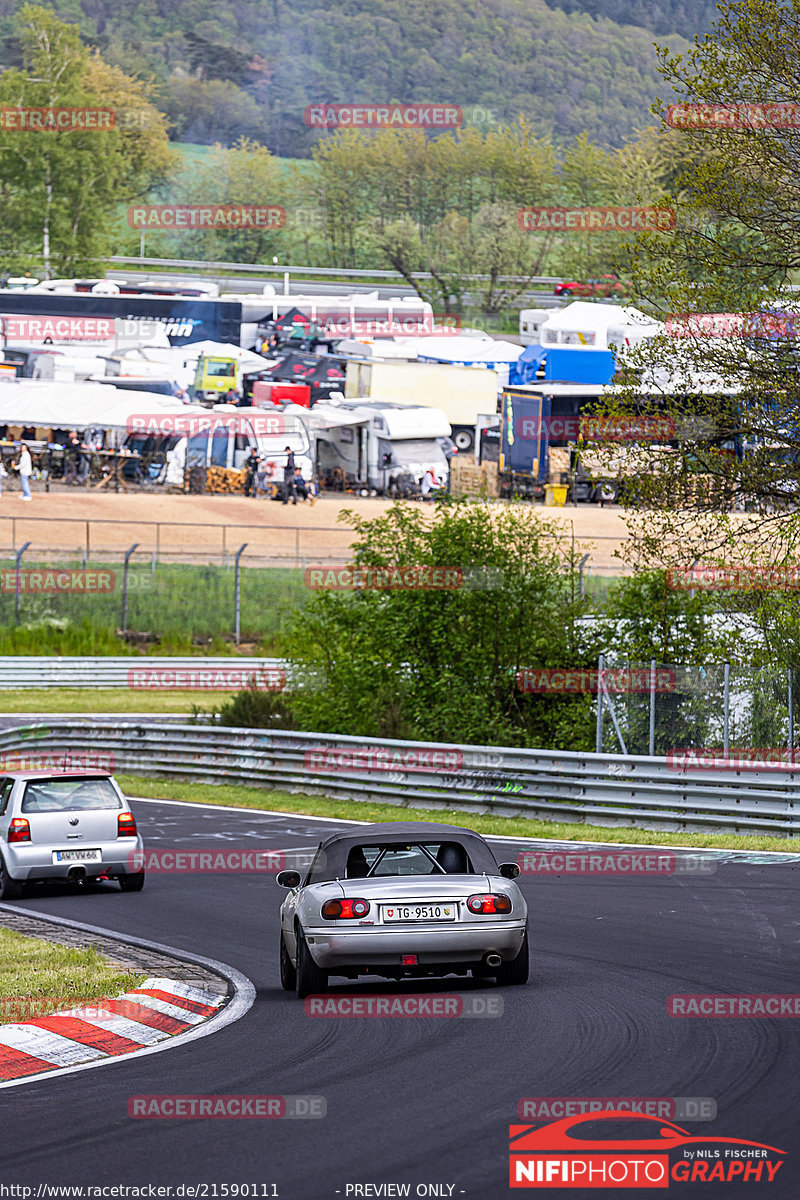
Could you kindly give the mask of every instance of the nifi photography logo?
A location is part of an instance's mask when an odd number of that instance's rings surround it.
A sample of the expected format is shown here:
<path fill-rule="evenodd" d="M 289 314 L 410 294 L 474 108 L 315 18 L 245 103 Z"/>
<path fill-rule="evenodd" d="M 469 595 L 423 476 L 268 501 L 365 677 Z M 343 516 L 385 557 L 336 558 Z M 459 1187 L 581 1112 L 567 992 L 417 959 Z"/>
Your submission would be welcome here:
<path fill-rule="evenodd" d="M 668 1188 L 674 1183 L 772 1182 L 783 1164 L 784 1151 L 757 1141 L 709 1135 L 692 1135 L 676 1124 L 629 1111 L 609 1111 L 572 1116 L 537 1127 L 526 1125 L 510 1125 L 510 1188 L 603 1188 L 607 1189 Z"/>

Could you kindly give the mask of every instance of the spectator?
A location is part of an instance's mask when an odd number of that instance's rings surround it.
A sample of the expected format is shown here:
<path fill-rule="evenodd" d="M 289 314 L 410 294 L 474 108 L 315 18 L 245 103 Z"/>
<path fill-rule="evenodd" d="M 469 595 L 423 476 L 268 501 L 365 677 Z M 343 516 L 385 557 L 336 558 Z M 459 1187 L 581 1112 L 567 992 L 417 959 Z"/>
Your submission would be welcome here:
<path fill-rule="evenodd" d="M 69 435 L 67 446 L 65 450 L 66 466 L 66 474 L 65 478 L 67 483 L 76 482 L 80 484 L 86 481 L 89 473 L 89 464 L 85 452 L 87 448 L 85 442 L 81 441 L 76 431 L 72 431 Z"/>
<path fill-rule="evenodd" d="M 429 468 L 423 475 L 421 486 L 421 494 L 423 500 L 432 499 L 432 493 L 439 487 L 439 483 L 434 472 Z"/>
<path fill-rule="evenodd" d="M 2 461 L 2 457 L 0 455 L 0 497 L 2 494 L 2 481 L 4 478 L 8 478 L 8 473 L 5 468 Z"/>
<path fill-rule="evenodd" d="M 289 496 L 291 492 L 293 505 L 297 505 L 296 482 L 296 469 L 294 455 L 290 446 L 286 446 L 287 460 L 284 469 L 283 498 L 283 505 L 288 504 Z"/>
<path fill-rule="evenodd" d="M 304 500 L 309 499 L 312 507 L 316 501 L 316 488 L 313 481 L 305 481 L 300 467 L 295 467 L 295 485 L 296 493 Z"/>
<path fill-rule="evenodd" d="M 250 453 L 244 463 L 247 472 L 245 482 L 245 496 L 251 496 L 256 497 L 256 487 L 255 482 L 260 462 L 259 454 L 255 447 L 251 447 Z"/>
<path fill-rule="evenodd" d="M 26 442 L 21 440 L 19 458 L 15 464 L 12 464 L 19 472 L 22 491 L 21 500 L 30 502 L 32 498 L 30 484 L 30 477 L 33 471 L 31 456 Z"/>

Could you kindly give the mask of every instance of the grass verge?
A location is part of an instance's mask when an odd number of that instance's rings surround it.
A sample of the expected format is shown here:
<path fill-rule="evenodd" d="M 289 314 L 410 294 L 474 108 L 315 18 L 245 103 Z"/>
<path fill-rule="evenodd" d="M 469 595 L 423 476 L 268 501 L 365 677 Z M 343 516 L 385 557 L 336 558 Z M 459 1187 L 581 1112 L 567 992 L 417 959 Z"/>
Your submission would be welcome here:
<path fill-rule="evenodd" d="M 124 688 L 114 689 L 47 688 L 43 689 L 0 689 L 0 708 L 3 714 L 39 713 L 163 713 L 191 715 L 193 703 L 204 709 L 214 708 L 231 699 L 233 692 L 197 691 L 149 691 Z"/>
<path fill-rule="evenodd" d="M 132 974 L 110 962 L 93 947 L 74 948 L 31 937 L 0 927 L 0 1023 L 23 1021 L 101 997 L 111 997 L 139 986 L 145 978 L 144 974 Z"/>
<path fill-rule="evenodd" d="M 334 818 L 379 822 L 410 820 L 457 824 L 485 835 L 517 836 L 581 842 L 588 841 L 631 844 L 672 845 L 725 849 L 788 851 L 800 853 L 800 840 L 779 837 L 702 833 L 672 833 L 621 826 L 615 827 L 480 815 L 458 810 L 447 811 L 418 809 L 378 803 L 340 800 L 319 796 L 242 787 L 235 785 L 215 785 L 156 779 L 130 775 L 116 775 L 117 779 L 126 794 L 132 796 L 189 801 Z"/>

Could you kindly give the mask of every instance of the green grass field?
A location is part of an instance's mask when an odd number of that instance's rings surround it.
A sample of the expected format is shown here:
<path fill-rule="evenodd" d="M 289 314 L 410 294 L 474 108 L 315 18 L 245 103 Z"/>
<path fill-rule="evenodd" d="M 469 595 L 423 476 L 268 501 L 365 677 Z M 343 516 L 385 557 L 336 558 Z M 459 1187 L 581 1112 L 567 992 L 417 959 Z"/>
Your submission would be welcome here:
<path fill-rule="evenodd" d="M 99 997 L 110 998 L 139 986 L 145 978 L 143 974 L 134 975 L 110 962 L 94 948 L 74 948 L 31 937 L 0 927 L 0 1023 L 28 1020 Z"/>
<path fill-rule="evenodd" d="M 127 613 L 127 630 L 151 634 L 165 642 L 165 652 L 173 653 L 182 640 L 188 645 L 201 639 L 229 639 L 235 626 L 235 575 L 232 566 L 169 564 L 157 564 L 153 573 L 150 564 L 130 567 Z M 0 653 L 125 653 L 125 649 L 111 648 L 117 640 L 113 635 L 122 624 L 122 564 L 111 562 L 87 562 L 87 568 L 113 573 L 111 591 L 92 594 L 22 594 L 20 598 L 20 626 L 38 629 L 66 621 L 74 628 L 88 623 L 108 649 L 93 651 L 51 651 L 47 642 L 41 650 L 5 648 L 14 642 L 16 596 L 9 590 L 0 591 Z M 246 567 L 241 570 L 241 640 L 258 642 L 262 652 L 269 655 L 288 626 L 290 611 L 308 601 L 310 594 L 303 581 L 303 569 Z M 52 569 L 55 564 L 24 560 L 25 570 Z M 64 560 L 57 567 L 82 567 L 79 560 Z M 216 654 L 217 650 L 206 645 L 200 652 Z M 7 559 L 0 567 L 14 566 Z"/>

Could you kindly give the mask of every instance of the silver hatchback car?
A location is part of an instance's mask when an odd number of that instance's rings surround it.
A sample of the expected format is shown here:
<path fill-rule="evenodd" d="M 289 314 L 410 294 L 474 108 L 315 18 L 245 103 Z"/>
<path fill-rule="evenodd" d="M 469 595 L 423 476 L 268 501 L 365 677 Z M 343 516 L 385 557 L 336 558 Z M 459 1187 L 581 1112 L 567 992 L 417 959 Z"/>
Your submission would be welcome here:
<path fill-rule="evenodd" d="M 281 985 L 303 997 L 326 990 L 329 976 L 406 978 L 453 974 L 494 977 L 499 984 L 524 984 L 528 978 L 527 904 L 515 881 L 520 868 L 514 863 L 498 865 L 489 846 L 477 833 L 460 827 L 428 823 L 389 823 L 364 826 L 335 834 L 320 844 L 304 879 L 298 871 L 282 871 L 276 881 L 291 891 L 281 907 L 280 968 Z"/>
<path fill-rule="evenodd" d="M 112 776 L 106 773 L 14 771 L 0 776 L 0 900 L 17 899 L 26 883 L 47 880 L 62 880 L 74 883 L 103 879 L 117 879 L 123 891 L 140 891 L 145 883 L 143 844 L 129 805 Z"/>

